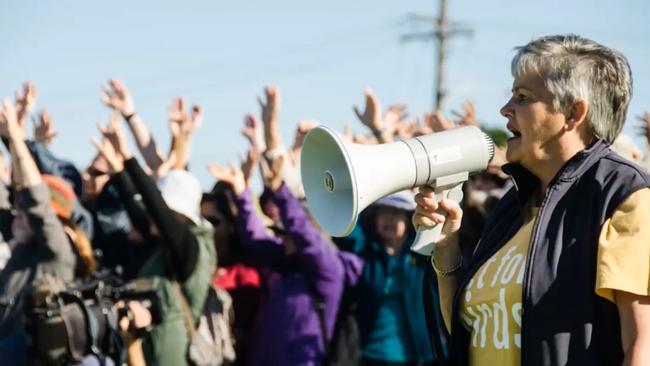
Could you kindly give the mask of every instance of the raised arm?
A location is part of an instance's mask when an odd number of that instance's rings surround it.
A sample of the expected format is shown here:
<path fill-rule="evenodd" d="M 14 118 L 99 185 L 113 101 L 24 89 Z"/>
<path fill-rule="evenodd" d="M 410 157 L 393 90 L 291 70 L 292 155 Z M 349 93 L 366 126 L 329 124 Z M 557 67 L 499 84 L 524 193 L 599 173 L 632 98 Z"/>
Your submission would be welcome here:
<path fill-rule="evenodd" d="M 14 172 L 16 176 L 17 189 L 28 188 L 35 187 L 43 182 L 41 175 L 35 162 L 30 153 L 25 141 L 25 134 L 24 130 L 18 123 L 18 117 L 15 108 L 6 97 L 3 101 L 2 112 L 1 133 L 8 138 Z"/>
<path fill-rule="evenodd" d="M 264 130 L 261 123 L 255 115 L 248 113 L 244 118 L 244 124 L 241 129 L 242 135 L 248 140 L 252 150 L 253 149 L 262 152 L 266 150 L 266 145 L 264 135 Z"/>
<path fill-rule="evenodd" d="M 248 187 L 245 175 L 241 169 L 233 164 L 228 168 L 221 167 L 220 165 L 213 163 L 208 166 L 208 169 L 217 180 L 225 182 L 231 185 L 236 196 L 234 200 L 237 207 L 236 223 L 240 233 L 242 246 L 247 252 L 258 264 L 272 266 L 280 260 L 281 260 L 284 254 L 284 249 L 281 240 L 269 232 L 255 207 L 250 190 Z M 249 162 L 245 165 L 254 166 L 254 162 Z"/>
<path fill-rule="evenodd" d="M 124 83 L 117 79 L 109 79 L 108 86 L 104 87 L 102 94 L 102 101 L 108 106 L 121 114 L 127 123 L 134 137 L 137 146 L 145 162 L 150 169 L 155 172 L 165 160 L 164 155 L 160 150 L 141 117 L 135 111 L 134 104 L 129 91 Z"/>
<path fill-rule="evenodd" d="M 30 81 L 25 81 L 23 84 L 23 89 L 22 94 L 16 91 L 15 95 L 16 103 L 17 121 L 26 136 L 27 126 L 27 121 L 29 116 L 33 111 L 36 103 L 37 95 L 37 91 L 36 87 L 34 83 Z"/>
<path fill-rule="evenodd" d="M 124 169 L 131 179 L 135 187 L 142 197 L 142 201 L 145 207 L 162 238 L 162 242 L 171 257 L 177 259 L 172 262 L 176 278 L 182 282 L 192 274 L 198 258 L 198 243 L 196 238 L 192 233 L 188 224 L 182 223 L 165 203 L 160 193 L 153 182 L 142 169 L 136 160 L 132 156 L 127 146 L 121 127 L 118 124 L 102 131 L 106 138 L 111 142 L 113 149 L 118 152 L 123 163 L 111 155 L 110 151 L 96 141 L 93 142 L 102 155 L 114 166 L 113 170 L 119 172 Z"/>
<path fill-rule="evenodd" d="M 272 193 L 272 199 L 279 209 L 283 227 L 296 250 L 295 254 L 301 258 L 300 262 L 306 273 L 314 279 L 334 279 L 341 273 L 335 269 L 341 269 L 335 248 L 327 241 L 322 233 L 312 224 L 310 216 L 306 210 L 284 183 L 280 171 L 283 164 L 281 157 L 271 163 L 265 178 L 265 185 Z"/>
<path fill-rule="evenodd" d="M 646 151 L 650 146 L 650 113 L 645 111 L 643 115 L 638 115 L 637 118 L 641 123 L 638 127 L 639 134 L 644 137 L 644 138 L 646 142 Z"/>
<path fill-rule="evenodd" d="M 265 100 L 258 98 L 259 103 L 262 111 L 262 119 L 264 126 L 264 135 L 266 147 L 269 151 L 283 147 L 282 140 L 280 132 L 279 123 L 280 97 L 279 90 L 276 85 L 268 85 L 265 89 Z"/>
<path fill-rule="evenodd" d="M 169 116 L 170 130 L 172 137 L 172 147 L 170 153 L 171 162 L 169 164 L 172 169 L 186 169 L 188 164 L 191 152 L 191 143 L 193 133 L 197 130 L 201 123 L 203 116 L 200 106 L 194 105 L 190 114 L 186 110 L 184 98 L 180 97 L 174 100 Z"/>
<path fill-rule="evenodd" d="M 16 201 L 16 206 L 26 217 L 34 236 L 35 242 L 44 244 L 49 250 L 54 255 L 61 261 L 66 262 L 70 265 L 70 274 L 74 266 L 74 256 L 62 225 L 51 207 L 50 196 L 48 188 L 44 182 L 36 164 L 31 155 L 25 143 L 25 132 L 18 123 L 18 117 L 14 107 L 6 97 L 3 102 L 2 111 L 0 115 L 0 134 L 8 138 L 14 171 L 17 194 Z"/>
<path fill-rule="evenodd" d="M 366 88 L 364 92 L 365 98 L 365 105 L 363 113 L 354 105 L 353 108 L 355 114 L 361 123 L 366 126 L 375 137 L 379 143 L 385 143 L 394 141 L 394 135 L 400 124 L 402 123 L 403 119 L 407 117 L 406 108 L 403 104 L 394 104 L 390 106 L 384 117 L 382 115 L 380 102 L 378 98 L 370 88 Z"/>
<path fill-rule="evenodd" d="M 101 142 L 93 139 L 93 143 L 96 147 L 101 155 L 104 156 L 108 163 L 109 173 L 111 177 L 110 181 L 118 191 L 119 197 L 128 215 L 130 222 L 137 231 L 147 239 L 151 239 L 150 230 L 150 226 L 151 222 L 142 202 L 141 197 L 128 174 L 124 169 L 123 161 L 121 157 L 114 149 L 113 145 L 104 137 Z M 108 129 L 100 126 L 102 132 Z"/>
<path fill-rule="evenodd" d="M 305 137 L 309 131 L 318 125 L 318 122 L 315 120 L 305 120 L 299 122 L 296 128 L 295 136 L 293 145 L 290 150 L 292 163 L 295 167 L 299 167 L 300 163 L 301 151 Z"/>
<path fill-rule="evenodd" d="M 284 184 L 278 189 L 273 191 L 272 198 L 278 207 L 280 212 L 285 231 L 289 236 L 296 250 L 296 255 L 301 258 L 300 262 L 305 274 L 309 275 L 314 280 L 336 280 L 341 273 L 336 269 L 341 269 L 339 260 L 337 254 L 337 249 L 326 239 L 325 234 L 321 233 L 312 223 L 309 215 L 300 202 Z"/>

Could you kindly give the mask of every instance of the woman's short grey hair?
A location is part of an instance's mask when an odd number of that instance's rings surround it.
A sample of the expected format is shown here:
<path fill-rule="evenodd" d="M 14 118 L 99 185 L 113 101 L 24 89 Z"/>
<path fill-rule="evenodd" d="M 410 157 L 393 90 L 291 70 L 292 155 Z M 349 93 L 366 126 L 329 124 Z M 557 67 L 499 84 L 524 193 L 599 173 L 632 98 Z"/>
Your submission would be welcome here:
<path fill-rule="evenodd" d="M 548 90 L 553 96 L 553 105 L 555 110 L 568 114 L 574 103 L 580 100 L 586 100 L 588 104 L 587 120 L 594 136 L 605 140 L 611 144 L 622 130 L 632 92 L 632 74 L 627 59 L 619 52 L 588 39 L 570 34 L 541 37 L 530 42 L 526 45 L 516 48 L 517 52 L 512 61 L 511 71 L 515 78 L 531 71 L 537 73 L 543 80 Z"/>

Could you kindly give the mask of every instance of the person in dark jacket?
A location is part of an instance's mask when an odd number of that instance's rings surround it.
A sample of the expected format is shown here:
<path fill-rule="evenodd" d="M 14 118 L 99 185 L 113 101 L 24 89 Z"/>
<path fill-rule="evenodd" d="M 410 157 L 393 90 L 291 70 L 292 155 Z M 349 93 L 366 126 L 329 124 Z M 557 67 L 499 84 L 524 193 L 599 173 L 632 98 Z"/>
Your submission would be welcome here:
<path fill-rule="evenodd" d="M 200 216 L 201 187 L 197 179 L 186 170 L 172 170 L 155 182 L 144 171 L 127 147 L 125 137 L 119 121 L 112 121 L 108 128 L 101 129 L 106 138 L 103 144 L 93 140 L 96 147 L 108 162 L 112 175 L 116 177 L 116 186 L 129 214 L 131 223 L 145 239 L 146 243 L 152 247 L 151 253 L 139 271 L 139 277 L 150 279 L 160 302 L 161 319 L 143 339 L 142 346 L 147 363 L 157 365 L 188 365 L 189 327 L 195 327 L 207 298 L 212 275 L 217 263 L 211 225 Z"/>
<path fill-rule="evenodd" d="M 348 237 L 334 239 L 341 249 L 351 251 L 361 257 L 364 261 L 363 273 L 353 293 L 357 304 L 355 312 L 360 332 L 363 361 L 362 365 L 433 365 L 442 364 L 446 356 L 445 328 L 439 310 L 431 312 L 434 328 L 429 330 L 425 312 L 424 296 L 428 297 L 426 303 L 438 307 L 437 287 L 431 268 L 426 257 L 411 252 L 409 248 L 414 238 L 414 231 L 410 223 L 410 218 L 415 208 L 411 191 L 402 191 L 384 198 L 369 207 L 362 215 L 360 222 Z"/>
<path fill-rule="evenodd" d="M 575 35 L 558 35 L 539 38 L 518 49 L 512 63 L 513 85 L 511 98 L 501 110 L 513 135 L 507 142 L 507 164 L 502 169 L 513 177 L 514 186 L 492 210 L 478 245 L 471 258 L 462 258 L 457 235 L 462 213 L 457 203 L 443 199 L 438 205 L 431 188 L 422 188 L 416 199 L 418 206 L 413 220 L 416 225 L 430 226 L 444 224 L 441 236 L 432 255 L 432 264 L 437 274 L 443 315 L 451 332 L 451 358 L 454 365 L 650 365 L 650 243 L 650 179 L 642 169 L 611 151 L 609 147 L 622 129 L 631 95 L 632 78 L 628 62 L 622 54 L 595 42 Z M 448 212 L 447 218 L 437 212 L 439 208 Z"/>

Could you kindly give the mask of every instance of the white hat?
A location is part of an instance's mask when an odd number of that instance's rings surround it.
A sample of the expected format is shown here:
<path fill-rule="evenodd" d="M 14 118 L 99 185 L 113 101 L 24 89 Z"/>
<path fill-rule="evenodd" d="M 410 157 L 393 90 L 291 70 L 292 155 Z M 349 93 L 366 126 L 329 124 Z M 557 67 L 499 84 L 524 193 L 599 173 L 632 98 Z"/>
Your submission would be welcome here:
<path fill-rule="evenodd" d="M 414 211 L 416 207 L 416 204 L 414 200 L 414 193 L 408 189 L 403 191 L 397 192 L 390 195 L 382 198 L 378 200 L 375 204 L 378 205 L 387 206 L 404 210 L 409 211 Z"/>
<path fill-rule="evenodd" d="M 198 226 L 201 222 L 199 212 L 202 195 L 202 191 L 200 183 L 194 175 L 184 170 L 173 170 L 157 180 L 156 184 L 162 195 L 165 202 L 170 209 L 185 216 Z"/>

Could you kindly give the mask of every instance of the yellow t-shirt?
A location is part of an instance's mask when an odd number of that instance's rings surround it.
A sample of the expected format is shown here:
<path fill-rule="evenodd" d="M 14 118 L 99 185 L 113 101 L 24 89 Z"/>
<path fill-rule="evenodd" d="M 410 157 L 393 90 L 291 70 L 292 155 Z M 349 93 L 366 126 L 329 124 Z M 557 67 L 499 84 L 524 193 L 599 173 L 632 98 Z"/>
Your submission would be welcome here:
<path fill-rule="evenodd" d="M 537 208 L 531 208 L 531 217 L 507 243 L 479 268 L 465 288 L 459 306 L 459 314 L 463 324 L 471 334 L 469 349 L 470 365 L 494 365 L 511 366 L 520 365 L 522 303 L 522 288 L 529 245 L 537 212 Z M 646 188 L 633 193 L 617 209 L 612 216 L 603 226 L 599 240 L 595 293 L 614 302 L 614 290 L 623 291 L 646 296 L 650 296 L 650 189 Z"/>

